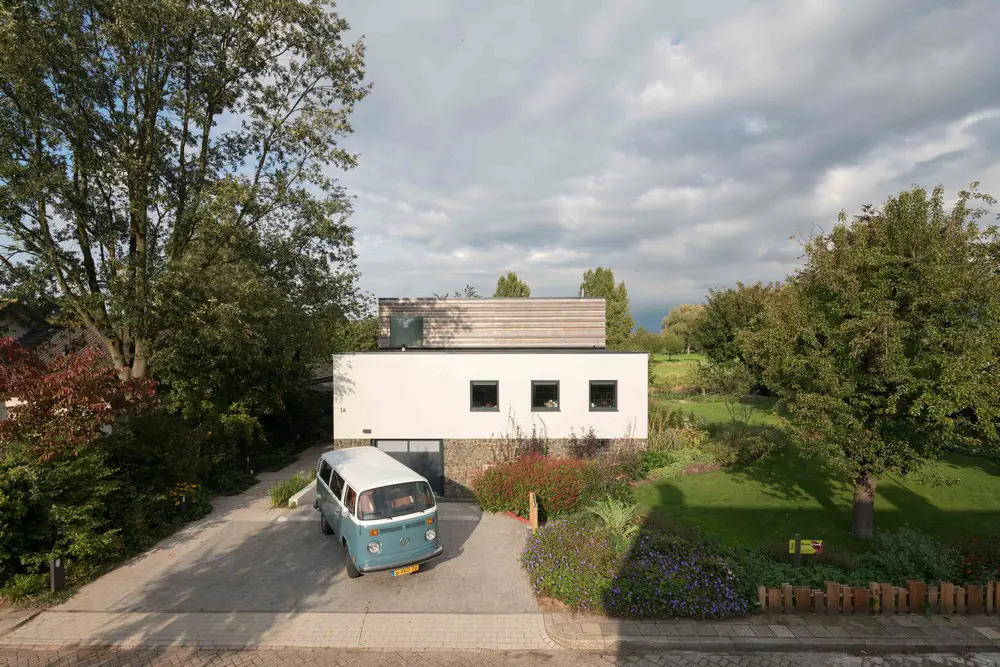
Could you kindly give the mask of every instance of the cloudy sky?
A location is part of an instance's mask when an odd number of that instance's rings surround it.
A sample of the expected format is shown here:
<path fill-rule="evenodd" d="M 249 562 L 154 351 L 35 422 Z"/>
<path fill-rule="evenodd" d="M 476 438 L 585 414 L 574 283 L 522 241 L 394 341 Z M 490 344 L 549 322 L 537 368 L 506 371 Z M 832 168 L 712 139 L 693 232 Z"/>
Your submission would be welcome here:
<path fill-rule="evenodd" d="M 353 196 L 363 287 L 379 296 L 426 296 L 471 284 L 490 294 L 500 273 L 516 269 L 537 296 L 576 295 L 583 270 L 603 264 L 627 283 L 638 322 L 652 328 L 672 305 L 701 301 L 709 288 L 784 277 L 799 261 L 799 244 L 790 238 L 829 228 L 842 208 L 849 212 L 913 184 L 943 184 L 951 193 L 977 179 L 985 190 L 1000 195 L 1000 2 L 856 2 L 852 1 L 726 2 L 590 1 L 341 0 L 338 11 L 352 23 L 352 38 L 364 34 L 372 93 L 358 108 L 349 147 L 360 154 L 360 166 L 342 178 Z"/>

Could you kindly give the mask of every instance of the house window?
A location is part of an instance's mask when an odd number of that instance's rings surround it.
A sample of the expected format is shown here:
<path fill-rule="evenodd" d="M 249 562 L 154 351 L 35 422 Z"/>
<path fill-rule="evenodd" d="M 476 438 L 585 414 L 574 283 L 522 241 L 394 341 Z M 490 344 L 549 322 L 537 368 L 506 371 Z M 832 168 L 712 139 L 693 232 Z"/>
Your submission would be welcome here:
<path fill-rule="evenodd" d="M 498 390 L 498 381 L 471 381 L 470 386 L 470 405 L 472 411 L 499 411 Z"/>
<path fill-rule="evenodd" d="M 602 380 L 600 381 L 590 381 L 589 391 L 590 407 L 590 411 L 617 411 L 617 381 L 612 381 Z"/>
<path fill-rule="evenodd" d="M 531 381 L 531 407 L 532 411 L 559 411 L 559 381 Z"/>
<path fill-rule="evenodd" d="M 423 343 L 423 317 L 413 316 L 390 316 L 390 340 L 389 345 L 391 348 L 414 347 L 420 347 Z"/>

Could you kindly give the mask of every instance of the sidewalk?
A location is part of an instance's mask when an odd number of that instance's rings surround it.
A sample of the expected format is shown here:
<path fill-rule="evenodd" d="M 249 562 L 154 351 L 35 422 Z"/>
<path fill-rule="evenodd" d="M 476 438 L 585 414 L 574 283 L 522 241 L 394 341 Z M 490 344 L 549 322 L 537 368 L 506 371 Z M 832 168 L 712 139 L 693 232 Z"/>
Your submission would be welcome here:
<path fill-rule="evenodd" d="M 1000 651 L 1000 616 L 937 616 L 930 618 L 909 615 L 859 616 L 809 614 L 799 615 L 761 615 L 723 621 L 631 621 L 568 613 L 545 613 L 545 628 L 549 638 L 564 648 L 579 650 L 657 650 L 748 651 L 823 651 L 888 653 Z"/>

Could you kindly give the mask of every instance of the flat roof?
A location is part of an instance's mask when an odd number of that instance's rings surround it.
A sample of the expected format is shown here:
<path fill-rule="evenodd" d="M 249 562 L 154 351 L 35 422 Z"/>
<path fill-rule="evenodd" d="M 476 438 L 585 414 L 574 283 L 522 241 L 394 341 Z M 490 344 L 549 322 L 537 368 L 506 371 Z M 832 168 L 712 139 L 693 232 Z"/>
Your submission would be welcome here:
<path fill-rule="evenodd" d="M 411 482 L 428 482 L 425 478 L 379 449 L 373 446 L 367 447 L 356 447 L 330 451 L 323 454 L 322 458 L 336 468 L 352 488 L 360 492 L 393 484 Z"/>
<path fill-rule="evenodd" d="M 604 348 L 575 347 L 557 348 L 531 347 L 519 348 L 506 347 L 490 348 L 445 348 L 411 347 L 406 349 L 390 348 L 333 354 L 334 358 L 342 356 L 359 355 L 418 354 L 440 353 L 455 354 L 520 354 L 524 353 L 537 354 L 593 354 L 646 355 L 650 353 L 640 351 L 612 350 Z"/>

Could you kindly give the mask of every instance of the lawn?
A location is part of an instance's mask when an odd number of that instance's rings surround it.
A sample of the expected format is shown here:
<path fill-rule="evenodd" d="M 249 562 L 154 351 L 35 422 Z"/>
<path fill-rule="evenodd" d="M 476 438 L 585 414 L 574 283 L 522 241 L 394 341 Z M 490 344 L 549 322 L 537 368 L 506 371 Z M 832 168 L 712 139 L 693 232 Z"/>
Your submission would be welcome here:
<path fill-rule="evenodd" d="M 700 354 L 663 355 L 657 355 L 653 356 L 654 368 L 654 376 L 658 384 L 667 387 L 674 387 L 689 384 L 689 375 L 699 362 L 705 362 L 705 357 Z"/>
<path fill-rule="evenodd" d="M 685 413 L 692 415 L 703 422 L 710 428 L 730 421 L 730 415 L 724 396 L 706 395 L 691 398 L 677 399 L 670 398 L 661 400 L 673 410 L 681 410 Z M 776 399 L 768 397 L 747 397 L 739 404 L 744 408 L 753 410 L 749 412 L 749 424 L 777 424 L 779 419 L 774 410 Z"/>

